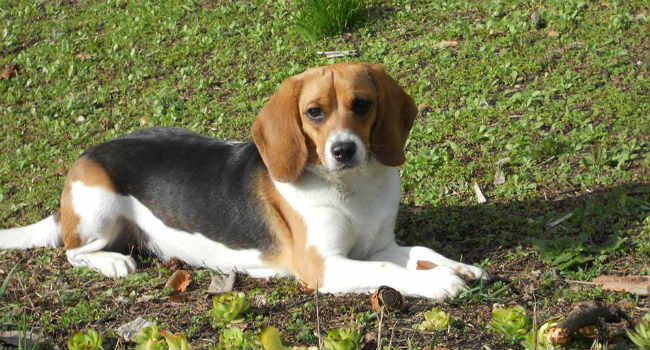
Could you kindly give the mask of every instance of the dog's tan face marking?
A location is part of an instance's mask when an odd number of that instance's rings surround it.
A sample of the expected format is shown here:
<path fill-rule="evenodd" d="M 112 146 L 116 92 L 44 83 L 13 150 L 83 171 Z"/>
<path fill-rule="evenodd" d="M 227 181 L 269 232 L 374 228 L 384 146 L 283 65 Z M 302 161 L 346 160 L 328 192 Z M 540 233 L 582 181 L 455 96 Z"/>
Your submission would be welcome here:
<path fill-rule="evenodd" d="M 404 146 L 417 111 L 415 104 L 405 91 L 378 65 L 354 63 L 340 63 L 328 66 L 313 68 L 285 80 L 258 115 L 253 126 L 253 137 L 263 160 L 274 180 L 290 183 L 299 177 L 307 163 L 320 164 L 329 172 L 362 165 L 371 155 L 386 166 L 399 166 L 405 161 Z"/>
<path fill-rule="evenodd" d="M 292 272 L 304 283 L 311 288 L 315 289 L 323 284 L 324 268 L 324 259 L 314 246 L 307 248 L 307 228 L 302 218 L 286 201 L 275 188 L 268 173 L 260 169 L 256 177 L 256 192 L 263 206 L 263 214 L 267 219 L 268 228 L 275 237 L 277 246 L 274 251 L 266 253 L 262 259 L 272 266 L 279 266 Z"/>
<path fill-rule="evenodd" d="M 80 219 L 74 209 L 73 198 L 71 193 L 73 184 L 78 181 L 88 186 L 101 187 L 112 192 L 116 192 L 113 182 L 102 166 L 95 161 L 87 159 L 82 157 L 75 162 L 68 173 L 61 197 L 60 214 L 60 218 L 62 234 L 62 239 L 65 249 L 71 249 L 80 246 L 82 242 L 78 232 L 78 227 Z"/>
<path fill-rule="evenodd" d="M 326 153 L 330 151 L 326 149 L 327 140 L 335 131 L 347 131 L 358 136 L 366 148 L 370 147 L 372 127 L 376 118 L 377 92 L 366 68 L 362 65 L 337 65 L 313 69 L 304 73 L 301 77 L 303 84 L 298 104 L 303 131 L 313 145 L 315 153 L 310 152 L 309 162 L 318 163 L 327 166 Z"/>

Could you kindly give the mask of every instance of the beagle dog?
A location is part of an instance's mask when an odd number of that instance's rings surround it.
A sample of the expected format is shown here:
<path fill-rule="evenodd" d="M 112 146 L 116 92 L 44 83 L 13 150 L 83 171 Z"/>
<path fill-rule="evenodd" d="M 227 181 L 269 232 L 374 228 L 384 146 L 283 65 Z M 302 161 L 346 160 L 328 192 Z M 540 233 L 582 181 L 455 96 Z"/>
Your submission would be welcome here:
<path fill-rule="evenodd" d="M 0 231 L 0 248 L 65 247 L 68 261 L 74 266 L 87 266 L 111 278 L 123 277 L 137 269 L 134 258 L 123 253 L 138 248 L 152 253 L 161 259 L 177 258 L 191 265 L 224 271 L 232 269 L 258 277 L 293 275 L 310 287 L 325 292 L 369 292 L 382 285 L 392 286 L 405 294 L 436 299 L 455 296 L 466 288 L 466 281 L 486 277 L 482 269 L 448 259 L 426 247 L 406 247 L 395 244 L 394 230 L 400 197 L 399 166 L 405 161 L 404 146 L 418 109 L 411 98 L 379 65 L 342 63 L 310 69 L 285 81 L 257 116 L 252 128 L 253 142 L 228 142 L 205 137 L 187 130 L 168 128 L 147 129 L 97 145 L 83 153 L 70 169 L 63 189 L 58 213 L 32 225 Z M 431 262 L 432 269 L 418 270 L 419 261 Z"/>

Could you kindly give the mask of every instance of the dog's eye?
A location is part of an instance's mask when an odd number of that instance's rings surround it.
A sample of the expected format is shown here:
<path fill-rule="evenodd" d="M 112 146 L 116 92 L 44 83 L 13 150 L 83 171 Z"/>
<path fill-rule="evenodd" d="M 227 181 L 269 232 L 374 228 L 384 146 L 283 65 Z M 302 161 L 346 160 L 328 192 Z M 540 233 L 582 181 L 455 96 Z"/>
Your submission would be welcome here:
<path fill-rule="evenodd" d="M 369 110 L 373 103 L 369 100 L 360 98 L 356 98 L 353 102 L 352 107 L 353 112 L 359 116 L 362 116 L 366 114 Z"/>
<path fill-rule="evenodd" d="M 310 119 L 315 121 L 319 121 L 325 118 L 325 115 L 321 108 L 317 107 L 313 107 L 308 109 L 307 109 L 306 113 L 307 115 Z"/>

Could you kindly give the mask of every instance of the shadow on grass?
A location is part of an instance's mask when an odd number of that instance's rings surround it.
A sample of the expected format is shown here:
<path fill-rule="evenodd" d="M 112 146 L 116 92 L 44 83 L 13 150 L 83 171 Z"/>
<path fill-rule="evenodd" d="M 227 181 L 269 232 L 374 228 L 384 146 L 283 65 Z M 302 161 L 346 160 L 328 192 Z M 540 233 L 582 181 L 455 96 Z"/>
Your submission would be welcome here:
<path fill-rule="evenodd" d="M 538 198 L 530 200 L 480 204 L 467 206 L 433 207 L 401 206 L 398 218 L 396 233 L 398 243 L 406 245 L 422 245 L 430 247 L 449 257 L 476 264 L 485 258 L 501 254 L 507 249 L 519 246 L 523 248 L 533 247 L 543 261 L 565 269 L 592 261 L 601 251 L 612 252 L 628 244 L 635 244 L 627 231 L 639 225 L 650 213 L 650 183 L 631 183 L 594 191 L 590 193 L 553 200 Z"/>

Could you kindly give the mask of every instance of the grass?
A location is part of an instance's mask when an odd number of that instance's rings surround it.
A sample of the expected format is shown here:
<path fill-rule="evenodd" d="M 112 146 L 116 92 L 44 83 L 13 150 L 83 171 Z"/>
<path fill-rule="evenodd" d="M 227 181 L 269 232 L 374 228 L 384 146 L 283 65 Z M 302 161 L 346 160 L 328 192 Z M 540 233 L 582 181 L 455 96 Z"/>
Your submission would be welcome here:
<path fill-rule="evenodd" d="M 369 15 L 369 7 L 373 4 L 368 0 L 299 0 L 295 6 L 296 10 L 291 21 L 295 31 L 307 40 L 315 42 L 322 38 L 341 34 L 352 29 L 357 25 L 364 21 Z"/>
<path fill-rule="evenodd" d="M 425 111 L 416 121 L 407 145 L 407 162 L 401 169 L 403 196 L 396 233 L 401 243 L 426 245 L 456 259 L 478 264 L 511 280 L 476 286 L 468 293 L 440 305 L 456 321 L 449 331 L 433 333 L 413 330 L 433 304 L 423 299 L 407 299 L 408 311 L 384 317 L 383 346 L 404 347 L 504 348 L 508 342 L 486 331 L 493 303 L 523 305 L 530 315 L 535 307 L 539 323 L 568 312 L 573 302 L 598 298 L 619 305 L 635 318 L 649 309 L 648 299 L 624 293 L 614 293 L 571 281 L 588 282 L 600 274 L 650 274 L 650 145 L 649 9 L 644 1 L 417 1 L 378 2 L 365 22 L 357 24 L 345 34 L 310 41 L 286 26 L 299 11 L 300 2 L 199 0 L 178 3 L 147 1 L 0 1 L 0 67 L 17 66 L 17 75 L 0 82 L 0 227 L 29 224 L 55 211 L 67 168 L 85 148 L 146 126 L 181 126 L 218 138 L 249 140 L 253 118 L 284 79 L 313 66 L 342 61 L 316 55 L 316 51 L 357 49 L 359 61 L 382 63 Z M 188 333 L 190 344 L 205 347 L 219 343 L 219 333 L 211 329 L 208 313 L 213 303 L 202 294 L 209 284 L 209 272 L 193 270 L 193 283 L 179 301 L 161 290 L 172 269 L 150 258 L 142 258 L 140 273 L 123 280 L 108 280 L 87 269 L 70 268 L 61 250 L 0 251 L 0 280 L 10 281 L 0 304 L 0 328 L 15 329 L 27 322 L 61 346 L 79 329 L 111 330 L 139 316 L 155 320 L 171 331 Z M 271 325 L 277 327 L 287 345 L 318 344 L 313 296 L 289 280 L 264 281 L 241 277 L 235 287 L 256 300 L 240 327 L 250 333 Z M 321 336 L 333 329 L 357 324 L 366 340 L 376 339 L 377 319 L 364 296 L 324 296 L 319 301 Z M 489 201 L 478 205 L 471 184 L 477 183 Z M 611 339 L 612 348 L 633 346 L 626 339 Z M 494 184 L 498 170 L 505 177 L 503 184 Z M 558 225 L 548 224 L 572 214 Z"/>

